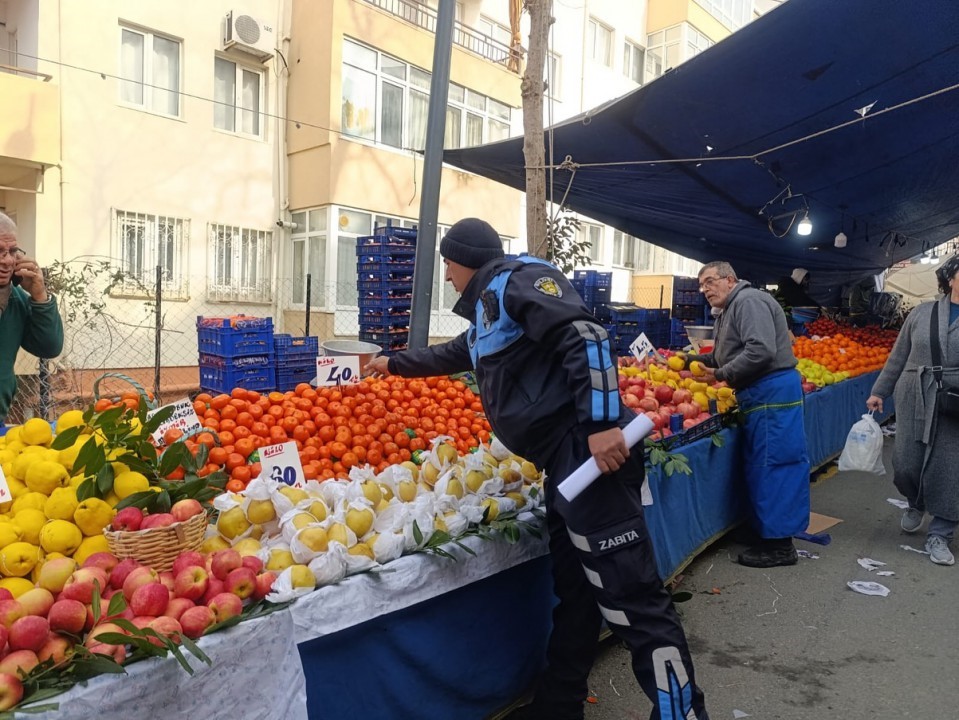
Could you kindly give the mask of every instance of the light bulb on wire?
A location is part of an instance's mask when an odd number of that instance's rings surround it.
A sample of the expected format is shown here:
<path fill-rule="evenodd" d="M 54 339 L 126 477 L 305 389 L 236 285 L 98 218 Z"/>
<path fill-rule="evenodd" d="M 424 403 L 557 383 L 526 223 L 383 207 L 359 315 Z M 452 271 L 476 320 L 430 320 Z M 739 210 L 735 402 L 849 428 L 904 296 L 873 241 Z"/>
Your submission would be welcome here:
<path fill-rule="evenodd" d="M 931 257 L 927 254 L 923 254 L 920 260 L 921 264 L 929 264 L 932 262 Z"/>
<path fill-rule="evenodd" d="M 812 230 L 812 224 L 809 218 L 808 210 L 804 212 L 803 217 L 797 225 L 797 234 L 801 236 L 807 236 L 811 234 Z"/>
<path fill-rule="evenodd" d="M 834 245 L 837 248 L 846 248 L 848 238 L 844 232 L 841 231 L 835 236 Z"/>

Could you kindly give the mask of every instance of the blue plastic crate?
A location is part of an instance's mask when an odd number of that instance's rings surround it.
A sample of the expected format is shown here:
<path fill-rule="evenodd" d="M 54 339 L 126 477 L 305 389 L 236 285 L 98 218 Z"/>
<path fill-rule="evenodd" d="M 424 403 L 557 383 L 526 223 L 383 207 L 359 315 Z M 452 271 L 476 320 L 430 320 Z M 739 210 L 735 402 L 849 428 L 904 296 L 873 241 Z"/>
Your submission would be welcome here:
<path fill-rule="evenodd" d="M 601 322 L 608 322 L 611 318 L 611 314 L 609 306 L 604 303 L 597 303 L 592 308 L 592 312 L 595 318 Z"/>
<path fill-rule="evenodd" d="M 415 246 L 390 243 L 357 245 L 356 252 L 358 262 L 413 262 L 415 258 Z"/>
<path fill-rule="evenodd" d="M 316 376 L 316 366 L 315 363 L 309 366 L 295 367 L 286 369 L 277 367 L 276 374 L 276 382 L 277 390 L 284 392 L 295 389 L 296 386 L 302 383 L 310 383 Z"/>
<path fill-rule="evenodd" d="M 234 388 L 238 387 L 253 390 L 272 390 L 275 386 L 275 375 L 273 367 L 242 369 L 231 369 L 200 366 L 199 371 L 201 389 L 207 391 L 215 393 L 228 393 Z"/>
<path fill-rule="evenodd" d="M 695 305 L 702 306 L 705 302 L 705 297 L 697 291 L 692 291 L 678 290 L 674 289 L 673 296 L 673 303 L 677 305 Z"/>
<path fill-rule="evenodd" d="M 199 356 L 199 365 L 202 367 L 209 367 L 223 369 L 233 369 L 231 370 L 269 367 L 273 365 L 274 354 L 255 355 L 227 357 L 202 353 Z"/>
<path fill-rule="evenodd" d="M 587 306 L 594 306 L 608 303 L 610 296 L 610 287 L 591 286 L 583 288 L 579 293 Z"/>
<path fill-rule="evenodd" d="M 643 308 L 629 308 L 625 306 L 620 306 L 614 305 L 610 307 L 611 320 L 616 323 L 641 323 L 645 324 L 649 318 L 649 312 Z"/>
<path fill-rule="evenodd" d="M 370 262 L 370 263 L 357 263 L 357 272 L 360 279 L 365 280 L 381 279 L 392 280 L 398 278 L 411 278 L 414 271 L 414 264 L 411 262 L 402 263 Z"/>
<path fill-rule="evenodd" d="M 411 297 L 412 289 L 412 278 L 402 281 L 394 281 L 368 280 L 361 278 L 357 284 L 358 292 L 363 295 L 369 294 L 376 295 L 383 297 Z"/>
<path fill-rule="evenodd" d="M 417 228 L 410 228 L 389 225 L 378 227 L 374 229 L 374 236 L 381 237 L 381 236 L 406 240 L 416 241 L 418 233 Z"/>
<path fill-rule="evenodd" d="M 414 247 L 416 242 L 417 234 L 415 229 L 389 227 L 376 228 L 373 235 L 359 237 L 357 240 L 357 248 L 378 245 L 394 245 L 399 246 Z"/>
<path fill-rule="evenodd" d="M 368 342 L 378 345 L 384 351 L 396 351 L 401 349 L 405 349 L 408 345 L 408 331 L 398 332 L 367 331 L 361 330 L 359 333 L 359 341 Z"/>
<path fill-rule="evenodd" d="M 197 329 L 198 342 L 198 349 L 200 353 L 225 357 L 272 354 L 273 348 L 273 332 L 272 325 L 265 329 L 242 330 L 238 329 L 201 326 Z"/>
<path fill-rule="evenodd" d="M 318 339 L 316 336 L 300 337 L 294 337 L 288 334 L 274 334 L 274 348 L 277 361 L 302 358 L 303 359 L 315 359 L 318 354 Z"/>
<path fill-rule="evenodd" d="M 574 281 L 579 281 L 583 283 L 585 287 L 611 287 L 612 281 L 612 272 L 602 272 L 591 270 L 586 271 L 574 271 Z"/>
<path fill-rule="evenodd" d="M 361 314 L 367 312 L 391 313 L 408 312 L 411 308 L 412 300 L 410 295 L 400 297 L 390 296 L 384 296 L 379 293 L 375 294 L 363 295 L 358 298 L 358 306 Z"/>
<path fill-rule="evenodd" d="M 197 316 L 197 328 L 243 331 L 261 330 L 268 329 L 272 330 L 273 326 L 273 322 L 272 318 L 265 318 L 239 315 L 231 317 L 211 317 Z"/>
<path fill-rule="evenodd" d="M 362 312 L 359 313 L 359 319 L 360 329 L 368 329 L 373 330 L 385 328 L 409 328 L 411 315 L 408 313 L 398 313 Z"/>
<path fill-rule="evenodd" d="M 674 293 L 677 291 L 690 291 L 699 293 L 699 282 L 698 278 L 685 277 L 679 276 L 674 276 L 673 281 L 673 287 Z"/>
<path fill-rule="evenodd" d="M 675 319 L 690 320 L 698 321 L 701 319 L 703 312 L 702 306 L 698 305 L 673 305 L 672 317 Z"/>

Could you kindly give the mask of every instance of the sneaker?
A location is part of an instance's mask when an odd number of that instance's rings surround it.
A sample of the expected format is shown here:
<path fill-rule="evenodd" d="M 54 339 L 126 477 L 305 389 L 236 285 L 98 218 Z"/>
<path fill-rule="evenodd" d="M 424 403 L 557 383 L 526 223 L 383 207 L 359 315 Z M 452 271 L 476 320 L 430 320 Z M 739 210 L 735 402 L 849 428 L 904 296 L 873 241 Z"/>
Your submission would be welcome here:
<path fill-rule="evenodd" d="M 791 543 L 787 545 L 773 545 L 765 544 L 749 548 L 738 556 L 738 561 L 742 566 L 757 568 L 765 568 L 795 565 L 798 561 L 798 552 Z"/>
<path fill-rule="evenodd" d="M 919 510 L 915 508 L 909 507 L 903 513 L 900 524 L 902 530 L 907 533 L 913 533 L 918 530 L 922 523 L 924 515 L 923 511 Z"/>
<path fill-rule="evenodd" d="M 931 561 L 936 564 L 951 566 L 956 562 L 953 554 L 948 547 L 948 542 L 944 537 L 936 535 L 931 535 L 926 539 L 925 550 L 929 552 Z"/>

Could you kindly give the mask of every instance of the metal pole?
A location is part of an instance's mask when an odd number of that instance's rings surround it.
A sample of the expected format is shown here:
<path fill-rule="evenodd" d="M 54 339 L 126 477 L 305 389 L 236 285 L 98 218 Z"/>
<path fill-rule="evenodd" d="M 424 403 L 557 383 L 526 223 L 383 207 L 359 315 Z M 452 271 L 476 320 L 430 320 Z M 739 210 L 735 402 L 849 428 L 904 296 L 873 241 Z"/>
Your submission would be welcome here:
<path fill-rule="evenodd" d="M 439 0 L 434 43 L 434 49 L 421 196 L 413 281 L 413 292 L 408 347 L 413 348 L 425 347 L 428 342 L 437 230 L 439 197 L 441 180 L 443 147 L 450 72 L 450 65 L 455 6 L 454 0 Z"/>
<path fill-rule="evenodd" d="M 311 305 L 311 297 L 312 277 L 311 273 L 307 273 L 306 278 L 305 312 L 305 330 L 304 335 L 309 338 L 310 335 Z"/>
<path fill-rule="evenodd" d="M 49 371 L 48 360 L 40 358 L 38 368 L 38 375 L 40 395 L 40 407 L 41 417 L 46 420 L 51 420 L 51 400 L 50 375 Z"/>
<path fill-rule="evenodd" d="M 155 351 L 153 391 L 155 400 L 159 401 L 160 394 L 161 374 L 161 349 L 162 319 L 162 266 L 158 265 L 156 269 L 155 312 Z"/>

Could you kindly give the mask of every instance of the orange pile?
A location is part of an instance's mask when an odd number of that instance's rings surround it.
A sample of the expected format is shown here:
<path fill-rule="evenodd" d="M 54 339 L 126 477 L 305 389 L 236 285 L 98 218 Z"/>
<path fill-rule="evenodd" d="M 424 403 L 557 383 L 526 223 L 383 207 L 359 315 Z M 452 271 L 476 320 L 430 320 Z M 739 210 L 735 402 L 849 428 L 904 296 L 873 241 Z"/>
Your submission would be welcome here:
<path fill-rule="evenodd" d="M 847 371 L 852 378 L 883 367 L 889 354 L 889 349 L 885 347 L 875 347 L 864 345 L 849 338 L 841 333 L 829 337 L 814 341 L 808 337 L 800 337 L 795 340 L 793 350 L 797 358 L 806 358 L 822 365 L 832 372 Z"/>
<path fill-rule="evenodd" d="M 217 433 L 201 433 L 186 442 L 194 450 L 199 443 L 210 447 L 209 460 L 201 475 L 223 468 L 232 476 L 226 489 L 237 492 L 260 473 L 260 465 L 249 457 L 261 446 L 293 441 L 297 444 L 306 479 L 347 478 L 350 467 L 369 464 L 376 472 L 411 458 L 414 451 L 426 449 L 431 440 L 441 435 L 452 437 L 452 443 L 461 454 L 490 439 L 490 428 L 478 397 L 464 383 L 443 377 L 409 379 L 390 377 L 383 379 L 367 379 L 356 385 L 316 389 L 303 382 L 293 391 L 263 394 L 238 388 L 229 395 L 199 394 L 193 405 L 203 425 Z M 176 441 L 176 430 L 165 441 Z"/>

